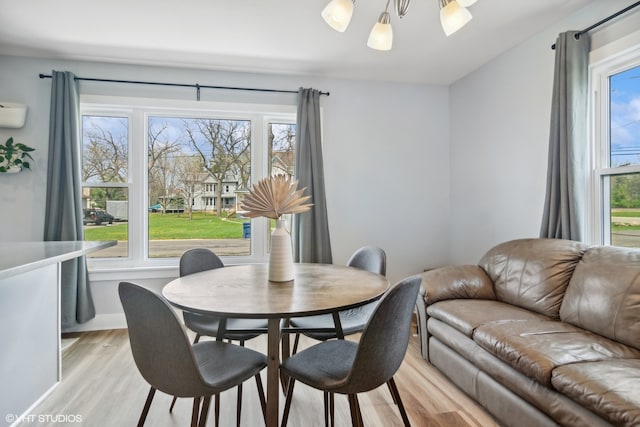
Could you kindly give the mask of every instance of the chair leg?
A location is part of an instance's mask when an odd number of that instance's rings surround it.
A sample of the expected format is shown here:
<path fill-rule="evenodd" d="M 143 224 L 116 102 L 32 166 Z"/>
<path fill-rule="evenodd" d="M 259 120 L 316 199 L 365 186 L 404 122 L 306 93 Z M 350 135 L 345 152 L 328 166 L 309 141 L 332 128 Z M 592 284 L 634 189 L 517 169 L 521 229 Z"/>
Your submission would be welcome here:
<path fill-rule="evenodd" d="M 291 353 L 292 355 L 296 354 L 299 343 L 300 338 L 300 334 L 296 332 L 295 336 L 293 348 Z"/>
<path fill-rule="evenodd" d="M 211 400 L 211 396 L 206 396 L 203 401 L 201 410 L 200 411 L 199 421 L 198 426 L 201 427 L 205 427 L 207 419 L 209 407 L 210 407 Z"/>
<path fill-rule="evenodd" d="M 328 426 L 335 427 L 335 412 L 334 393 L 324 391 L 324 400 L 325 422 L 325 427 L 330 427 Z"/>
<path fill-rule="evenodd" d="M 240 427 L 241 417 L 242 397 L 242 383 L 237 386 L 237 400 L 236 411 L 237 427 Z"/>
<path fill-rule="evenodd" d="M 241 419 L 242 396 L 242 383 L 237 386 L 237 402 L 236 411 L 237 427 L 240 427 Z M 239 344 L 242 348 L 246 345 L 244 340 L 239 340 Z"/>
<path fill-rule="evenodd" d="M 390 386 L 390 382 L 387 382 L 387 385 L 391 395 L 392 395 L 393 403 L 397 405 L 396 395 L 395 394 L 393 390 L 391 384 Z"/>
<path fill-rule="evenodd" d="M 387 383 L 395 402 L 397 405 L 404 423 L 404 427 L 410 427 L 410 423 L 399 393 L 397 387 L 393 378 L 391 378 Z"/>
<path fill-rule="evenodd" d="M 144 424 L 151 404 L 156 390 L 154 387 L 150 387 L 150 390 L 147 397 L 143 410 L 141 414 L 137 425 L 138 427 L 142 427 Z"/>
<path fill-rule="evenodd" d="M 195 340 L 194 338 L 193 344 L 194 344 L 198 343 L 201 336 L 199 333 L 196 333 Z"/>
<path fill-rule="evenodd" d="M 193 403 L 192 414 L 191 423 L 191 427 L 198 427 L 198 421 L 200 410 L 200 402 L 201 398 L 199 397 L 194 397 Z"/>
<path fill-rule="evenodd" d="M 214 417 L 215 415 L 215 427 L 219 427 L 220 407 L 220 395 L 219 393 L 215 395 L 215 396 Z"/>
<path fill-rule="evenodd" d="M 348 397 L 349 403 L 352 422 L 352 427 L 363 427 L 363 423 L 358 401 L 356 394 L 349 394 Z"/>
<path fill-rule="evenodd" d="M 326 391 L 324 391 L 323 394 L 324 411 L 325 427 L 329 427 L 329 401 L 328 403 L 329 398 L 328 397 L 329 393 Z"/>
<path fill-rule="evenodd" d="M 335 427 L 335 403 L 334 398 L 335 394 L 333 393 L 329 393 L 329 403 L 330 409 L 331 423 L 331 427 Z"/>
<path fill-rule="evenodd" d="M 293 390 L 295 382 L 294 378 L 290 376 L 288 383 L 286 398 L 285 404 L 282 417 L 282 422 L 281 427 L 286 427 L 287 422 L 290 408 L 293 394 Z"/>
<path fill-rule="evenodd" d="M 259 397 L 263 415 L 266 425 L 266 400 L 260 375 L 259 373 L 255 375 L 255 376 L 258 392 Z"/>

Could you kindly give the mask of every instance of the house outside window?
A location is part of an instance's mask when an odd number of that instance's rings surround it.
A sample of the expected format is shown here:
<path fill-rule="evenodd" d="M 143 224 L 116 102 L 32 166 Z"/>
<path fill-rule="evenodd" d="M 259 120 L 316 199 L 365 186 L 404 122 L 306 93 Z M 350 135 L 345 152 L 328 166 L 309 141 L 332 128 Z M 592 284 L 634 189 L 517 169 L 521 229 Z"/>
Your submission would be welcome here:
<path fill-rule="evenodd" d="M 591 72 L 592 92 L 592 115 L 594 124 L 592 138 L 592 172 L 590 180 L 590 211 L 588 217 L 589 239 L 591 243 L 629 247 L 640 247 L 640 48 L 636 50 L 612 56 L 592 66 Z"/>
<path fill-rule="evenodd" d="M 117 246 L 95 254 L 89 268 L 102 266 L 137 267 L 175 264 L 177 258 L 186 250 L 193 247 L 209 247 L 229 263 L 258 262 L 266 260 L 268 255 L 268 238 L 272 224 L 264 218 L 249 219 L 242 216 L 241 201 L 253 182 L 271 174 L 293 169 L 293 164 L 283 164 L 283 158 L 293 162 L 293 157 L 281 153 L 283 147 L 290 151 L 294 151 L 295 111 L 292 106 L 255 106 L 105 97 L 83 97 L 81 102 L 83 146 L 83 206 L 113 217 L 113 221 L 85 222 L 85 240 L 118 240 Z"/>

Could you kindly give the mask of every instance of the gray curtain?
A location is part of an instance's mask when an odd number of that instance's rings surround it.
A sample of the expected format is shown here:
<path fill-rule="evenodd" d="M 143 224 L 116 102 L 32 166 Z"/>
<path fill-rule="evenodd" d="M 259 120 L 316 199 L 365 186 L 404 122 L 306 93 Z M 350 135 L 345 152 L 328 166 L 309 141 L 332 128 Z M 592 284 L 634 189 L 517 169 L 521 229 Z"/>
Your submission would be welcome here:
<path fill-rule="evenodd" d="M 575 30 L 560 34 L 556 42 L 555 69 L 550 127 L 546 197 L 540 233 L 540 237 L 557 238 L 582 241 L 585 201 L 586 161 L 588 126 L 587 106 L 588 100 L 588 59 L 590 47 L 590 38 L 588 34 L 582 34 L 577 40 Z"/>
<path fill-rule="evenodd" d="M 320 95 L 318 90 L 300 88 L 298 93 L 297 112 L 296 145 L 296 156 L 295 160 L 296 176 L 300 188 L 307 187 L 305 194 L 311 194 L 313 206 L 309 211 L 295 215 L 292 227 L 293 249 L 294 262 L 324 263 L 331 264 L 332 260 L 327 213 L 324 181 L 319 99 Z"/>
<path fill-rule="evenodd" d="M 75 76 L 70 72 L 62 72 L 52 71 L 52 78 L 48 159 L 46 205 L 44 233 L 44 241 L 84 241 L 82 214 L 82 193 L 80 172 L 81 168 L 81 145 L 79 121 L 79 91 Z M 62 331 L 71 329 L 76 325 L 87 321 L 96 316 L 88 282 L 86 261 L 85 256 L 62 262 L 61 275 L 61 317 Z"/>

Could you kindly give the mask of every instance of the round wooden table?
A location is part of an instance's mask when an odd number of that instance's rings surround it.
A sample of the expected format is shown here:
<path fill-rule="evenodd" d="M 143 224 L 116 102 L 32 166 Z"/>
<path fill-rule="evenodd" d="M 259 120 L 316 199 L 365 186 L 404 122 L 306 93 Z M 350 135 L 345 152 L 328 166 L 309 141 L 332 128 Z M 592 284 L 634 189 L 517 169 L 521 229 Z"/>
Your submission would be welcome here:
<path fill-rule="evenodd" d="M 267 410 L 266 426 L 278 427 L 279 383 L 279 364 L 280 319 L 329 313 L 359 306 L 380 298 L 389 287 L 389 282 L 385 277 L 352 267 L 321 264 L 294 264 L 294 280 L 289 282 L 268 282 L 268 267 L 265 263 L 220 268 L 185 276 L 172 281 L 163 288 L 163 296 L 173 305 L 183 310 L 225 317 L 252 318 L 267 318 L 268 322 Z"/>

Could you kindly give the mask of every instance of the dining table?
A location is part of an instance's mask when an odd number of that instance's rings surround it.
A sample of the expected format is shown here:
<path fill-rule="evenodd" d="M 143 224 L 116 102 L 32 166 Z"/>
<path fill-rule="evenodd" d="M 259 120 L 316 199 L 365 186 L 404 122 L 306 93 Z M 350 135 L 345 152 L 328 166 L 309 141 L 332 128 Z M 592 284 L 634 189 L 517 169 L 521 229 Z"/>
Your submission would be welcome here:
<path fill-rule="evenodd" d="M 209 270 L 181 277 L 170 282 L 163 287 L 162 294 L 172 305 L 182 310 L 225 318 L 254 318 L 267 319 L 267 342 L 266 427 L 278 427 L 280 382 L 280 341 L 283 331 L 282 327 L 288 318 L 331 313 L 340 329 L 338 311 L 354 308 L 379 299 L 389 288 L 389 281 L 383 276 L 356 268 L 331 264 L 294 263 L 294 279 L 287 282 L 272 282 L 268 280 L 269 271 L 268 264 L 244 264 Z M 288 351 L 283 351 L 283 359 L 288 356 Z"/>

